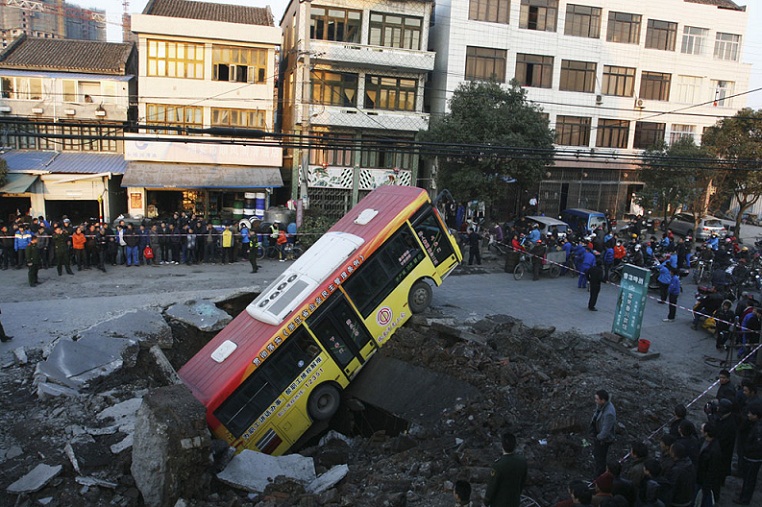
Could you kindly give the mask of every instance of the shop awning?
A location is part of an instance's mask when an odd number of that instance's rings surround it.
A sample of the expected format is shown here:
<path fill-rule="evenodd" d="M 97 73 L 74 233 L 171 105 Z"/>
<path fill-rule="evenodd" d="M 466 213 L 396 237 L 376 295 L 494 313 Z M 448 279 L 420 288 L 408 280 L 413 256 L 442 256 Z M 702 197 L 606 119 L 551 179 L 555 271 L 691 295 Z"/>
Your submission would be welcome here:
<path fill-rule="evenodd" d="M 129 162 L 122 183 L 122 187 L 167 188 L 180 189 L 245 189 L 282 187 L 283 183 L 279 168 L 272 167 L 198 165 L 134 162 Z"/>
<path fill-rule="evenodd" d="M 37 175 L 18 173 L 8 173 L 6 176 L 6 183 L 0 187 L 0 193 L 13 194 L 17 194 L 26 193 L 33 184 L 37 181 L 38 177 Z"/>

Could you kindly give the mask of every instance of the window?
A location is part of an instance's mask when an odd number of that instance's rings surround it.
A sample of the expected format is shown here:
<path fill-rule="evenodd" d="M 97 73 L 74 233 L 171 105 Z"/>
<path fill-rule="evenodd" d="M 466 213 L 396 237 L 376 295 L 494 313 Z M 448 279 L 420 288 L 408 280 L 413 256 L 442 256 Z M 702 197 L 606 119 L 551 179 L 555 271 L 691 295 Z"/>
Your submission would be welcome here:
<path fill-rule="evenodd" d="M 203 108 L 196 106 L 186 106 L 155 104 L 146 104 L 146 123 L 149 125 L 163 125 L 179 127 L 203 127 Z M 176 130 L 169 130 L 165 131 L 159 130 L 152 130 L 151 132 L 166 134 L 178 133 Z"/>
<path fill-rule="evenodd" d="M 641 80 L 639 98 L 644 99 L 651 100 L 668 101 L 670 96 L 671 74 L 643 71 L 641 75 Z"/>
<path fill-rule="evenodd" d="M 417 87 L 417 80 L 404 78 L 386 77 L 366 75 L 365 86 L 365 102 L 364 107 L 368 109 L 378 109 L 408 111 L 415 111 Z"/>
<path fill-rule="evenodd" d="M 403 224 L 402 228 L 356 271 L 343 285 L 348 295 L 352 299 L 360 313 L 366 318 L 379 305 L 416 265 L 424 259 L 424 254 L 408 224 Z"/>
<path fill-rule="evenodd" d="M 147 76 L 170 77 L 196 79 L 204 79 L 204 44 L 197 44 L 178 42 L 155 40 L 148 39 L 147 44 Z"/>
<path fill-rule="evenodd" d="M 431 206 L 427 204 L 417 211 L 416 213 L 410 220 L 416 233 L 424 248 L 428 253 L 434 265 L 438 266 L 449 258 L 454 252 L 450 242 L 445 240 L 445 233 L 433 212 Z"/>
<path fill-rule="evenodd" d="M 686 54 L 700 55 L 705 54 L 709 29 L 686 26 L 684 28 L 681 49 L 681 53 Z"/>
<path fill-rule="evenodd" d="M 469 7 L 469 19 L 473 20 L 509 24 L 510 0 L 470 0 Z"/>
<path fill-rule="evenodd" d="M 599 119 L 597 132 L 596 147 L 621 148 L 627 148 L 629 132 L 629 121 L 613 119 Z"/>
<path fill-rule="evenodd" d="M 591 129 L 591 117 L 563 116 L 560 115 L 556 117 L 555 143 L 559 145 L 570 146 L 589 146 Z"/>
<path fill-rule="evenodd" d="M 115 82 L 84 81 L 70 80 L 62 80 L 63 92 L 63 101 L 73 103 L 116 103 L 117 86 Z"/>
<path fill-rule="evenodd" d="M 304 327 L 297 329 L 273 354 L 260 368 L 256 369 L 214 413 L 215 417 L 236 437 L 240 437 L 283 391 L 321 351 Z"/>
<path fill-rule="evenodd" d="M 712 97 L 709 99 L 714 101 L 718 107 L 732 107 L 732 100 L 730 97 L 734 92 L 734 82 L 717 80 L 712 80 Z"/>
<path fill-rule="evenodd" d="M 397 143 L 390 142 L 389 138 L 376 138 L 364 136 L 361 153 L 361 166 L 365 168 L 378 168 L 391 169 L 395 167 L 403 169 L 412 169 L 412 154 L 409 150 L 401 151 L 397 147 Z M 401 139 L 399 143 L 405 143 Z"/>
<path fill-rule="evenodd" d="M 552 83 L 553 61 L 553 57 L 549 56 L 522 54 L 518 53 L 517 57 L 515 77 L 522 86 L 546 88 L 550 88 Z"/>
<path fill-rule="evenodd" d="M 352 148 L 353 136 L 349 134 L 345 135 L 337 134 L 315 133 L 322 138 L 312 143 L 325 147 L 319 148 L 312 148 L 310 151 L 310 158 L 309 163 L 313 165 L 330 166 L 353 167 L 353 153 Z"/>
<path fill-rule="evenodd" d="M 119 125 L 107 126 L 90 126 L 64 120 L 62 120 L 54 125 L 44 125 L 33 122 L 19 123 L 15 126 L 14 133 L 8 135 L 8 141 L 11 146 L 17 149 L 28 149 L 87 152 L 117 152 L 118 141 L 114 138 L 123 135 L 123 130 Z M 64 139 L 45 136 L 49 135 L 87 136 L 87 139 L 71 137 Z"/>
<path fill-rule="evenodd" d="M 714 58 L 723 60 L 738 61 L 741 37 L 740 35 L 717 32 L 716 37 L 714 51 Z"/>
<path fill-rule="evenodd" d="M 695 126 L 691 125 L 673 124 L 670 134 L 670 144 L 675 144 L 681 139 L 689 137 L 695 139 Z"/>
<path fill-rule="evenodd" d="M 493 80 L 500 83 L 505 82 L 507 52 L 504 50 L 467 46 L 466 55 L 466 60 L 465 79 L 470 80 Z"/>
<path fill-rule="evenodd" d="M 422 26 L 423 22 L 422 18 L 378 13 L 370 13 L 370 27 L 369 44 L 373 45 L 418 50 L 420 50 Z"/>
<path fill-rule="evenodd" d="M 677 23 L 650 19 L 648 21 L 645 47 L 655 49 L 670 51 L 675 51 L 677 28 Z"/>
<path fill-rule="evenodd" d="M 616 12 L 609 12 L 607 36 L 607 41 L 612 42 L 635 44 L 639 44 L 640 35 L 641 15 L 635 14 Z"/>
<path fill-rule="evenodd" d="M 633 96 L 634 90 L 635 74 L 636 68 L 612 66 L 605 65 L 603 73 L 603 84 L 602 91 L 604 95 L 625 96 L 629 97 Z"/>
<path fill-rule="evenodd" d="M 638 149 L 648 149 L 658 145 L 663 142 L 665 138 L 666 124 L 662 123 L 646 122 L 636 122 L 635 129 L 633 148 Z"/>
<path fill-rule="evenodd" d="M 595 85 L 597 64 L 594 62 L 590 62 L 566 60 L 562 60 L 559 90 L 593 93 Z"/>
<path fill-rule="evenodd" d="M 533 30 L 555 32 L 556 28 L 558 8 L 558 0 L 521 0 L 519 27 L 521 28 Z"/>
<path fill-rule="evenodd" d="M 42 89 L 42 78 L 20 77 L 2 77 L 0 80 L 0 86 L 2 86 L 2 98 L 21 100 L 42 100 L 43 96 Z"/>
<path fill-rule="evenodd" d="M 220 108 L 211 108 L 211 125 L 216 126 L 244 127 L 253 128 L 266 128 L 266 112 L 262 110 L 228 109 Z"/>
<path fill-rule="evenodd" d="M 565 35 L 592 38 L 600 38 L 601 13 L 601 8 L 578 5 L 568 4 L 567 7 L 565 23 Z"/>
<path fill-rule="evenodd" d="M 246 83 L 264 83 L 267 78 L 267 50 L 264 49 L 214 45 L 212 49 L 213 80 Z"/>
<path fill-rule="evenodd" d="M 673 100 L 680 103 L 693 104 L 705 99 L 700 94 L 702 78 L 700 77 L 678 75 L 677 79 L 676 92 L 674 95 Z"/>
<path fill-rule="evenodd" d="M 311 72 L 312 80 L 312 100 L 314 104 L 330 105 L 348 107 L 356 106 L 356 99 L 358 84 L 358 78 L 357 74 L 331 72 L 323 70 L 315 70 Z"/>
<path fill-rule="evenodd" d="M 362 21 L 362 12 L 338 8 L 311 7 L 310 32 L 310 38 L 313 39 L 342 42 L 360 42 L 360 37 Z"/>

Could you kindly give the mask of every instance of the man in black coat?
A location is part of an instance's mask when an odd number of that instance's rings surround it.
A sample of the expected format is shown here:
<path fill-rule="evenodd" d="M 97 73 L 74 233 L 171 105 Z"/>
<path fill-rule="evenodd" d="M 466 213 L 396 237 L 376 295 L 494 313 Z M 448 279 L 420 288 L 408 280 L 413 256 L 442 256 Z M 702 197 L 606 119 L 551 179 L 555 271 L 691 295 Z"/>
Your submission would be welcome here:
<path fill-rule="evenodd" d="M 737 428 L 735 413 L 733 415 L 733 402 L 727 398 L 719 399 L 717 412 L 714 417 L 715 429 L 715 438 L 719 445 L 722 459 L 720 463 L 721 480 L 723 484 L 727 476 L 731 474 L 731 467 L 735 444 Z"/>
<path fill-rule="evenodd" d="M 597 311 L 596 305 L 601 286 L 604 276 L 604 271 L 600 256 L 596 250 L 595 255 L 595 263 L 587 272 L 587 279 L 589 283 L 590 292 L 588 304 L 588 311 Z"/>
<path fill-rule="evenodd" d="M 674 460 L 674 464 L 667 477 L 672 486 L 671 507 L 689 507 L 693 505 L 695 487 L 696 483 L 696 469 L 687 454 L 685 447 L 680 443 L 677 442 L 671 445 L 670 451 L 671 455 Z"/>
<path fill-rule="evenodd" d="M 724 477 L 722 470 L 722 454 L 719 442 L 716 437 L 717 433 L 716 423 L 713 421 L 708 421 L 702 425 L 701 431 L 704 437 L 699 454 L 698 461 L 696 481 L 697 485 L 703 496 L 702 506 L 713 505 L 719 501 L 720 491 Z M 708 497 L 713 496 L 714 502 L 711 502 Z"/>
<path fill-rule="evenodd" d="M 748 406 L 747 416 L 751 426 L 745 443 L 744 462 L 746 462 L 743 474 L 743 483 L 739 497 L 734 499 L 733 502 L 740 505 L 750 505 L 756 486 L 757 479 L 760 468 L 762 465 L 762 405 L 757 403 L 753 403 Z"/>

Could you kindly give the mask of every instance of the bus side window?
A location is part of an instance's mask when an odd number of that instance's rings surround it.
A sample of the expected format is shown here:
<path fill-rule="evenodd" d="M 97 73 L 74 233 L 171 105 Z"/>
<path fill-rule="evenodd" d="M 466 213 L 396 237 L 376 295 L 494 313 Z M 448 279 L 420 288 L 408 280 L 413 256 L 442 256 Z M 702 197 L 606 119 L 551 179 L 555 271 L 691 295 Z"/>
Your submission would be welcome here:
<path fill-rule="evenodd" d="M 424 209 L 412 219 L 414 229 L 419 238 L 428 252 L 435 266 L 449 258 L 454 252 L 452 246 L 439 221 L 431 208 L 426 208 L 426 212 Z"/>

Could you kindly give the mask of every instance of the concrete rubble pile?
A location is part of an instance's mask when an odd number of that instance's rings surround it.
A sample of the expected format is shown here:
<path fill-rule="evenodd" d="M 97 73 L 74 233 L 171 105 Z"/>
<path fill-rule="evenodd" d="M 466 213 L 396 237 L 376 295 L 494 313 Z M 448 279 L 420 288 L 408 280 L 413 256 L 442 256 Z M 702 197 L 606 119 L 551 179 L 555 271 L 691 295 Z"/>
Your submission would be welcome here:
<path fill-rule="evenodd" d="M 593 409 L 593 391 L 608 388 L 620 415 L 619 436 L 610 456 L 621 457 L 632 439 L 642 439 L 668 421 L 673 405 L 691 398 L 691 393 L 653 365 L 645 365 L 599 344 L 598 338 L 546 328 L 529 328 L 507 315 L 458 324 L 440 315 L 416 316 L 381 350 L 348 391 L 332 432 L 318 444 L 301 450 L 299 455 L 275 459 L 246 451 L 234 457 L 227 446 L 211 439 L 201 408 L 173 372 L 189 352 L 177 350 L 191 344 L 189 325 L 213 329 L 230 316 L 220 315 L 206 302 L 177 305 L 170 314 L 182 316 L 168 325 L 160 311 L 125 314 L 71 338 L 63 337 L 48 350 L 27 350 L 3 358 L 0 387 L 5 404 L 0 423 L 0 505 L 73 505 L 284 506 L 297 505 L 438 506 L 452 503 L 451 484 L 462 477 L 472 482 L 477 499 L 483 494 L 492 461 L 499 455 L 499 434 L 508 428 L 515 432 L 530 463 L 530 479 L 526 494 L 545 506 L 561 498 L 571 478 L 590 478 L 592 463 L 586 429 Z M 379 379 L 386 385 L 387 398 L 367 386 Z M 209 331 L 193 338 L 199 343 L 213 335 Z M 387 375 L 373 372 L 373 364 L 381 364 Z"/>

